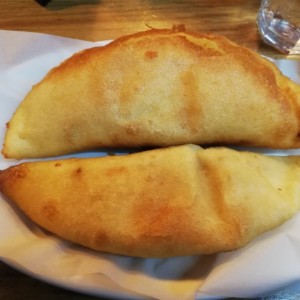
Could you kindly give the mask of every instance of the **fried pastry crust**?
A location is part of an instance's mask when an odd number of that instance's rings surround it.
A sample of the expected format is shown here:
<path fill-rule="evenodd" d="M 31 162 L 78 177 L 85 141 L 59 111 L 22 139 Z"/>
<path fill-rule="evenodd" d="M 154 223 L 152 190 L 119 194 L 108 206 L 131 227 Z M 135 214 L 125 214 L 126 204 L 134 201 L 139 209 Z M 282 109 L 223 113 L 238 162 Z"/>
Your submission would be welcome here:
<path fill-rule="evenodd" d="M 25 163 L 0 171 L 0 191 L 18 205 L 30 219 L 51 232 L 63 238 L 96 250 L 118 254 L 142 257 L 166 257 L 214 253 L 238 249 L 262 233 L 272 229 L 289 219 L 298 211 L 300 204 L 300 170 L 298 157 L 270 157 L 248 152 L 239 152 L 225 148 L 213 148 L 204 150 L 198 146 L 188 145 L 153 150 L 122 156 L 111 156 L 99 158 L 72 159 Z"/>
<path fill-rule="evenodd" d="M 74 55 L 50 71 L 42 81 L 34 86 L 17 109 L 9 123 L 2 153 L 8 158 L 42 157 L 58 155 L 102 147 L 114 147 L 166 146 L 193 143 L 201 145 L 208 144 L 232 144 L 278 148 L 299 148 L 299 109 L 300 87 L 281 74 L 273 64 L 255 53 L 220 36 L 187 32 L 180 27 L 173 30 L 150 30 L 119 38 L 106 46 L 84 50 Z"/>

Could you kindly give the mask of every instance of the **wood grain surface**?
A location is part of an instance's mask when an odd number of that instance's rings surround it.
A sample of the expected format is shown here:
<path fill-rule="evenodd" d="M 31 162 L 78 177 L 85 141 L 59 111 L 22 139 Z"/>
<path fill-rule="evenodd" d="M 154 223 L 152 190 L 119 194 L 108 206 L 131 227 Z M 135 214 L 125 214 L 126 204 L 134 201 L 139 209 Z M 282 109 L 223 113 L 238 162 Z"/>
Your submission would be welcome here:
<path fill-rule="evenodd" d="M 182 0 L 173 1 L 145 0 L 118 1 L 102 0 L 51 0 L 47 6 L 42 6 L 32 0 L 0 0 L 0 29 L 29 31 L 47 33 L 86 40 L 94 41 L 114 39 L 123 35 L 152 28 L 170 28 L 175 24 L 184 24 L 187 29 L 202 32 L 211 32 L 223 35 L 239 43 L 255 50 L 277 54 L 276 51 L 264 45 L 261 41 L 256 24 L 256 16 L 261 0 Z"/>
<path fill-rule="evenodd" d="M 0 0 L 0 29 L 37 32 L 46 33 L 79 39 L 95 41 L 114 39 L 123 35 L 153 28 L 170 28 L 176 24 L 184 24 L 187 29 L 200 32 L 212 32 L 216 34 L 224 35 L 238 43 L 261 53 L 276 56 L 281 56 L 276 51 L 262 43 L 256 24 L 256 16 L 261 0 L 177 0 L 173 1 L 145 0 L 116 1 L 106 0 L 51 0 L 47 6 L 42 6 L 33 0 Z M 71 292 L 40 282 L 12 269 L 0 262 L 0 299 L 96 299 L 92 297 Z"/>

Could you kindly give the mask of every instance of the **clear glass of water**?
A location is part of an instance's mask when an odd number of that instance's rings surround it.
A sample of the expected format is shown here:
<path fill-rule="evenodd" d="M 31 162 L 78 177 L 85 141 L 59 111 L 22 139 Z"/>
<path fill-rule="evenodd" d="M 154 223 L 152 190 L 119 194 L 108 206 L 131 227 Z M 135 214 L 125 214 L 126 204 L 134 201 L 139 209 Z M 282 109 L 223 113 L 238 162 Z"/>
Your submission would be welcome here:
<path fill-rule="evenodd" d="M 264 42 L 272 46 L 284 54 L 300 54 L 300 0 L 262 0 L 260 8 L 257 17 L 257 22 L 259 31 Z"/>

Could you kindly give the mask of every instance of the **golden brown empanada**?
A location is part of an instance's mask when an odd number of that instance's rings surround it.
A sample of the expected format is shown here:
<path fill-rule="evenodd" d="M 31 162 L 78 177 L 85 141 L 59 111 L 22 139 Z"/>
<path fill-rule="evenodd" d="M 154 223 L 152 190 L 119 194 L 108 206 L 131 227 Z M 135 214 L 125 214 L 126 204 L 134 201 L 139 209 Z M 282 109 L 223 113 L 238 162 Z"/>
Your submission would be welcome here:
<path fill-rule="evenodd" d="M 126 147 L 178 145 L 187 143 L 206 144 L 233 144 L 282 148 L 299 148 L 299 113 L 300 87 L 281 74 L 274 65 L 257 54 L 222 37 L 209 34 L 201 34 L 175 30 L 150 30 L 118 39 L 104 47 L 98 47 L 79 52 L 54 69 L 39 83 L 35 85 L 18 108 L 8 124 L 3 151 L 4 156 L 8 158 L 45 157 L 101 147 Z"/>
<path fill-rule="evenodd" d="M 295 214 L 300 206 L 300 170 L 298 157 L 270 157 L 248 152 L 239 152 L 224 148 L 213 148 L 204 150 L 198 146 L 189 145 L 152 150 L 123 156 L 111 156 L 99 158 L 72 159 L 25 163 L 0 171 L 0 190 L 18 205 L 33 221 L 52 232 L 66 239 L 97 250 L 119 254 L 144 257 L 165 257 L 212 253 L 237 249 L 243 246 L 260 234 L 281 224 Z"/>

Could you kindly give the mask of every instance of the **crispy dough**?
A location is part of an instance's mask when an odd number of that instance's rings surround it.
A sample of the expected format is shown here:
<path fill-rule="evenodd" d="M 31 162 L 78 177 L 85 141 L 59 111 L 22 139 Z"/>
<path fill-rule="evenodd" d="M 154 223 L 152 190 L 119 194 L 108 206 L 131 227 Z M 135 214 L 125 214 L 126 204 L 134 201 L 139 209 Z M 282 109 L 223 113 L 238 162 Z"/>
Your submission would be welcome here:
<path fill-rule="evenodd" d="M 204 144 L 233 144 L 282 148 L 299 148 L 299 113 L 300 87 L 282 75 L 274 65 L 257 54 L 222 37 L 209 34 L 199 34 L 176 30 L 150 30 L 121 38 L 104 47 L 98 47 L 79 52 L 49 72 L 47 76 L 31 90 L 16 111 L 8 125 L 3 151 L 4 156 L 8 158 L 43 157 L 102 147 L 169 146 L 189 143 Z"/>
<path fill-rule="evenodd" d="M 97 158 L 61 160 L 25 163 L 12 167 L 0 172 L 0 190 L 12 200 L 36 223 L 63 238 L 100 251 L 140 257 L 165 257 L 212 253 L 237 249 L 243 246 L 258 235 L 279 225 L 291 217 L 298 211 L 300 204 L 300 176 L 299 157 L 270 157 L 248 152 L 239 152 L 225 148 L 213 148 L 205 150 L 196 146 L 188 145 L 154 150 L 123 156 Z"/>

